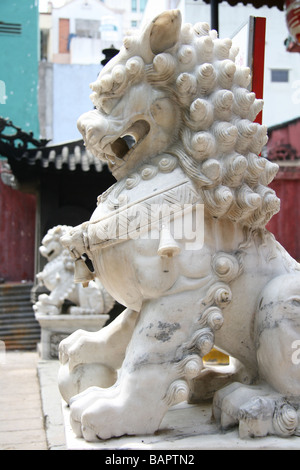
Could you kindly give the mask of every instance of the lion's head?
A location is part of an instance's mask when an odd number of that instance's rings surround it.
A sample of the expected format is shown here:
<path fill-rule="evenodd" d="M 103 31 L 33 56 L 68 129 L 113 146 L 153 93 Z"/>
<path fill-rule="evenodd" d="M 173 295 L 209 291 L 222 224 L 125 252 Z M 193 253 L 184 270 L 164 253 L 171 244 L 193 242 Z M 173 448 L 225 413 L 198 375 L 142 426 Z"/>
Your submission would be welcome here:
<path fill-rule="evenodd" d="M 117 179 L 123 178 L 144 162 L 161 153 L 168 153 L 177 157 L 182 168 L 195 184 L 210 215 L 216 218 L 226 218 L 250 228 L 263 228 L 271 217 L 279 210 L 279 200 L 269 186 L 279 167 L 259 155 L 267 140 L 267 128 L 254 122 L 263 105 L 248 88 L 251 79 L 249 68 L 237 66 L 234 61 L 237 53 L 230 39 L 218 39 L 216 31 L 210 31 L 207 23 L 187 24 L 182 26 L 180 11 L 166 11 L 152 21 L 140 35 L 127 37 L 119 54 L 105 66 L 91 87 L 93 91 L 91 97 L 96 109 L 79 117 L 78 126 L 83 135 L 87 147 L 92 153 L 108 163 L 111 170 Z"/>
<path fill-rule="evenodd" d="M 41 255 L 47 259 L 47 261 L 51 261 L 55 258 L 59 256 L 65 248 L 62 245 L 60 240 L 63 235 L 67 234 L 72 227 L 67 226 L 63 225 L 58 225 L 48 230 L 47 234 L 43 237 L 41 245 L 39 249 Z"/>

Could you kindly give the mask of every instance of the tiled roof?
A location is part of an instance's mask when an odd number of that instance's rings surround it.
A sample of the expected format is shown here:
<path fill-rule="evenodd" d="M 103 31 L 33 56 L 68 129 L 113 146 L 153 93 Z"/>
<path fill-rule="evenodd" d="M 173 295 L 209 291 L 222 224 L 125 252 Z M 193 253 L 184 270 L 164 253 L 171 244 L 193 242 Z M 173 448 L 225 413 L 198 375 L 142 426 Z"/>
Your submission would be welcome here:
<path fill-rule="evenodd" d="M 36 149 L 29 149 L 23 153 L 19 160 L 19 164 L 23 162 L 29 166 L 34 166 L 40 169 L 51 169 L 57 171 L 74 171 L 78 170 L 86 172 L 91 171 L 101 172 L 104 164 L 98 159 L 96 158 L 86 149 L 82 140 L 72 141 L 52 146 L 48 146 Z"/>
<path fill-rule="evenodd" d="M 54 145 L 49 145 L 49 141 L 45 140 L 38 140 L 33 137 L 32 133 L 27 133 L 13 124 L 11 121 L 0 117 L 0 156 L 5 157 L 15 177 L 21 182 L 31 179 L 43 172 L 88 172 L 101 173 L 103 169 L 103 164 L 100 160 L 96 158 L 85 148 L 83 140 L 70 141 Z"/>
<path fill-rule="evenodd" d="M 57 145 L 26 149 L 22 153 L 16 149 L 12 152 L 0 152 L 0 154 L 6 153 L 7 162 L 14 176 L 19 183 L 24 183 L 33 180 L 46 173 L 57 174 L 76 173 L 80 172 L 97 174 L 101 173 L 105 164 L 95 157 L 86 149 L 82 140 L 72 141 Z"/>

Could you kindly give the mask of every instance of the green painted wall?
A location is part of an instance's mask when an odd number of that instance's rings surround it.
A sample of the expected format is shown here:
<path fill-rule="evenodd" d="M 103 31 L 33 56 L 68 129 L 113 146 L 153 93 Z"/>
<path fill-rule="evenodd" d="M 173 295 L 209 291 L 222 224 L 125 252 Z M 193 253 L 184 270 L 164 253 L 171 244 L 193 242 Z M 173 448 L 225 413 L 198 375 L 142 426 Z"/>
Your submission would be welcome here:
<path fill-rule="evenodd" d="M 38 99 L 38 70 L 39 48 L 39 27 L 38 0 L 0 0 L 0 116 L 10 119 L 17 126 L 28 132 L 32 131 L 35 138 L 39 138 Z M 9 27 L 2 23 L 21 24 L 21 34 L 14 34 L 6 30 L 14 27 Z"/>

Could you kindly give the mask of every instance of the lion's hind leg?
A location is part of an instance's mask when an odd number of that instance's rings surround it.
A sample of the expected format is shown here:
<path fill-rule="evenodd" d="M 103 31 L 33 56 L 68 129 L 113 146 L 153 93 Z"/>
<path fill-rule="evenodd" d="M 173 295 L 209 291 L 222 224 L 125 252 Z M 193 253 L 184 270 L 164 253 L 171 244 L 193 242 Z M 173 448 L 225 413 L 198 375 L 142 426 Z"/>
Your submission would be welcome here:
<path fill-rule="evenodd" d="M 292 397 L 300 397 L 300 369 L 296 348 L 300 346 L 300 273 L 279 276 L 271 281 L 264 289 L 260 297 L 259 306 L 256 323 L 256 333 L 257 357 L 260 377 L 262 378 L 278 392 L 284 395 Z"/>
<path fill-rule="evenodd" d="M 213 406 L 213 416 L 220 425 L 223 430 L 227 430 L 235 426 L 239 427 L 239 438 L 262 437 L 269 435 L 276 435 L 282 437 L 286 437 L 292 435 L 300 435 L 300 428 L 299 424 L 300 416 L 297 403 L 290 403 L 288 399 L 275 391 L 265 383 L 257 385 L 248 386 L 235 382 L 217 392 L 214 397 Z"/>
<path fill-rule="evenodd" d="M 276 435 L 284 437 L 291 435 L 300 436 L 300 297 L 300 273 L 279 276 L 268 283 L 263 290 L 258 301 L 258 309 L 256 317 L 255 334 L 258 369 L 257 385 L 247 386 L 237 382 L 226 387 L 215 394 L 213 406 L 213 414 L 223 428 L 239 425 L 239 433 L 241 438 L 257 436 Z"/>

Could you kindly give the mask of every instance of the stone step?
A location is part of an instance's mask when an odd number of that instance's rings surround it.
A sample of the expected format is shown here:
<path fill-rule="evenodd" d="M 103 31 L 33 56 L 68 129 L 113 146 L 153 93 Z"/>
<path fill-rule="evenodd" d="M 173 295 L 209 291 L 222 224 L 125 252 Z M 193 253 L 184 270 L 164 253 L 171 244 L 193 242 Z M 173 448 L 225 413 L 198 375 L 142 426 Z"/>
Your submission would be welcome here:
<path fill-rule="evenodd" d="M 0 340 L 4 342 L 6 350 L 35 350 L 40 339 L 40 328 L 39 324 L 36 320 L 32 306 L 31 297 L 31 290 L 34 283 L 7 283 L 0 285 Z"/>

